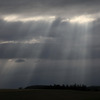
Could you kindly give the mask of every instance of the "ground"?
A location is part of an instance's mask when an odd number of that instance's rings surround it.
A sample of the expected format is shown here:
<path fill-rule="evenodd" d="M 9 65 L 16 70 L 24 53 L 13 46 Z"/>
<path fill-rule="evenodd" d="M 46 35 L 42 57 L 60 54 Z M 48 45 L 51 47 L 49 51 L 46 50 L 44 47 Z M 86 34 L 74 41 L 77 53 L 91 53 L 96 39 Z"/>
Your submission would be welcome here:
<path fill-rule="evenodd" d="M 40 89 L 34 90 L 26 90 L 22 89 L 20 90 L 15 89 L 11 90 L 0 90 L 0 100 L 100 100 L 100 92 L 96 91 L 98 92 L 94 91 L 81 91 L 65 90 L 44 90 L 42 89 L 38 90 Z"/>

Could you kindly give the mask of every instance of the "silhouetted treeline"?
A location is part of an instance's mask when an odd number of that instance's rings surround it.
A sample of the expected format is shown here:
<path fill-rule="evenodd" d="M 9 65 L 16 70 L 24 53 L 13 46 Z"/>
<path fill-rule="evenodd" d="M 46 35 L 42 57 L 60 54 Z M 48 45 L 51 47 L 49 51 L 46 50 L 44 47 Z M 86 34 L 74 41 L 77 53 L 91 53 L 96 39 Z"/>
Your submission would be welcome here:
<path fill-rule="evenodd" d="M 55 85 L 35 85 L 26 87 L 25 89 L 62 89 L 75 90 L 88 90 L 87 86 L 83 85 L 75 85 L 77 84 L 71 85 L 59 85 L 53 84 Z"/>
<path fill-rule="evenodd" d="M 76 85 L 78 84 L 70 85 L 63 85 L 65 84 L 61 85 L 53 84 L 55 85 L 35 85 L 26 87 L 25 89 L 57 89 L 70 90 L 76 90 L 89 91 L 100 91 L 100 86 L 91 86 L 87 87 L 86 85 Z"/>

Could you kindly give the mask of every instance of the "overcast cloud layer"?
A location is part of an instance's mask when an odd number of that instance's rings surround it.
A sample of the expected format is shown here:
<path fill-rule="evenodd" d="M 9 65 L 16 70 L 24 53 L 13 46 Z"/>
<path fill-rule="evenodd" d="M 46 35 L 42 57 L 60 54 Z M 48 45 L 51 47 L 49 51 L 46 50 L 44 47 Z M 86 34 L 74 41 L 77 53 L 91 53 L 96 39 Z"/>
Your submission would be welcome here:
<path fill-rule="evenodd" d="M 23 14 L 21 15 L 25 14 L 27 15 L 28 13 L 32 15 L 38 15 L 51 14 L 49 15 L 56 14 L 65 15 L 74 14 L 72 13 L 76 14 L 91 13 L 98 13 L 99 11 L 99 7 L 100 1 L 98 0 L 83 0 L 85 1 L 81 0 L 49 0 L 51 1 L 47 0 L 22 0 L 18 1 L 14 0 L 9 0 L 9 2 L 6 0 L 0 0 L 0 10 L 1 14 Z"/>
<path fill-rule="evenodd" d="M 18 0 L 0 0 L 0 88 L 14 88 L 27 85 L 34 84 L 75 84 L 73 83 L 92 85 L 100 85 L 99 75 L 100 49 L 100 5 L 100 0 Z"/>

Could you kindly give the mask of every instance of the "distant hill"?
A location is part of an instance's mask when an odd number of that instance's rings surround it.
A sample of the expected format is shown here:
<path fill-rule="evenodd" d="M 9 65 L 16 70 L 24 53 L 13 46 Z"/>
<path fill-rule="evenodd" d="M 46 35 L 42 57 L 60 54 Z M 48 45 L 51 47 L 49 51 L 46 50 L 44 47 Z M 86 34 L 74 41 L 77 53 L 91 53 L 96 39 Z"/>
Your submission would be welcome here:
<path fill-rule="evenodd" d="M 34 85 L 25 87 L 25 89 L 59 89 L 63 90 L 61 89 L 72 90 L 76 90 L 89 91 L 100 91 L 100 86 L 88 86 L 88 87 L 85 85 L 75 85 L 77 84 L 71 85 L 59 85 L 53 84 L 55 85 Z"/>

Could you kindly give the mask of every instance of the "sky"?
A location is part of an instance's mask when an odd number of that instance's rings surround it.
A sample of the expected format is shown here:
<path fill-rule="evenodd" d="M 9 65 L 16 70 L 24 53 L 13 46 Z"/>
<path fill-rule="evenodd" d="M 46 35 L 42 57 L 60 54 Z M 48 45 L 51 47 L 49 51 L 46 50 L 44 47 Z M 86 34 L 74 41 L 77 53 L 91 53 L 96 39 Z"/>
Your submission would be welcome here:
<path fill-rule="evenodd" d="M 100 85 L 100 32 L 100 0 L 0 0 L 0 88 L 12 88 L 25 87 L 31 85 L 36 85 L 69 84 L 75 84 L 96 85 Z"/>

